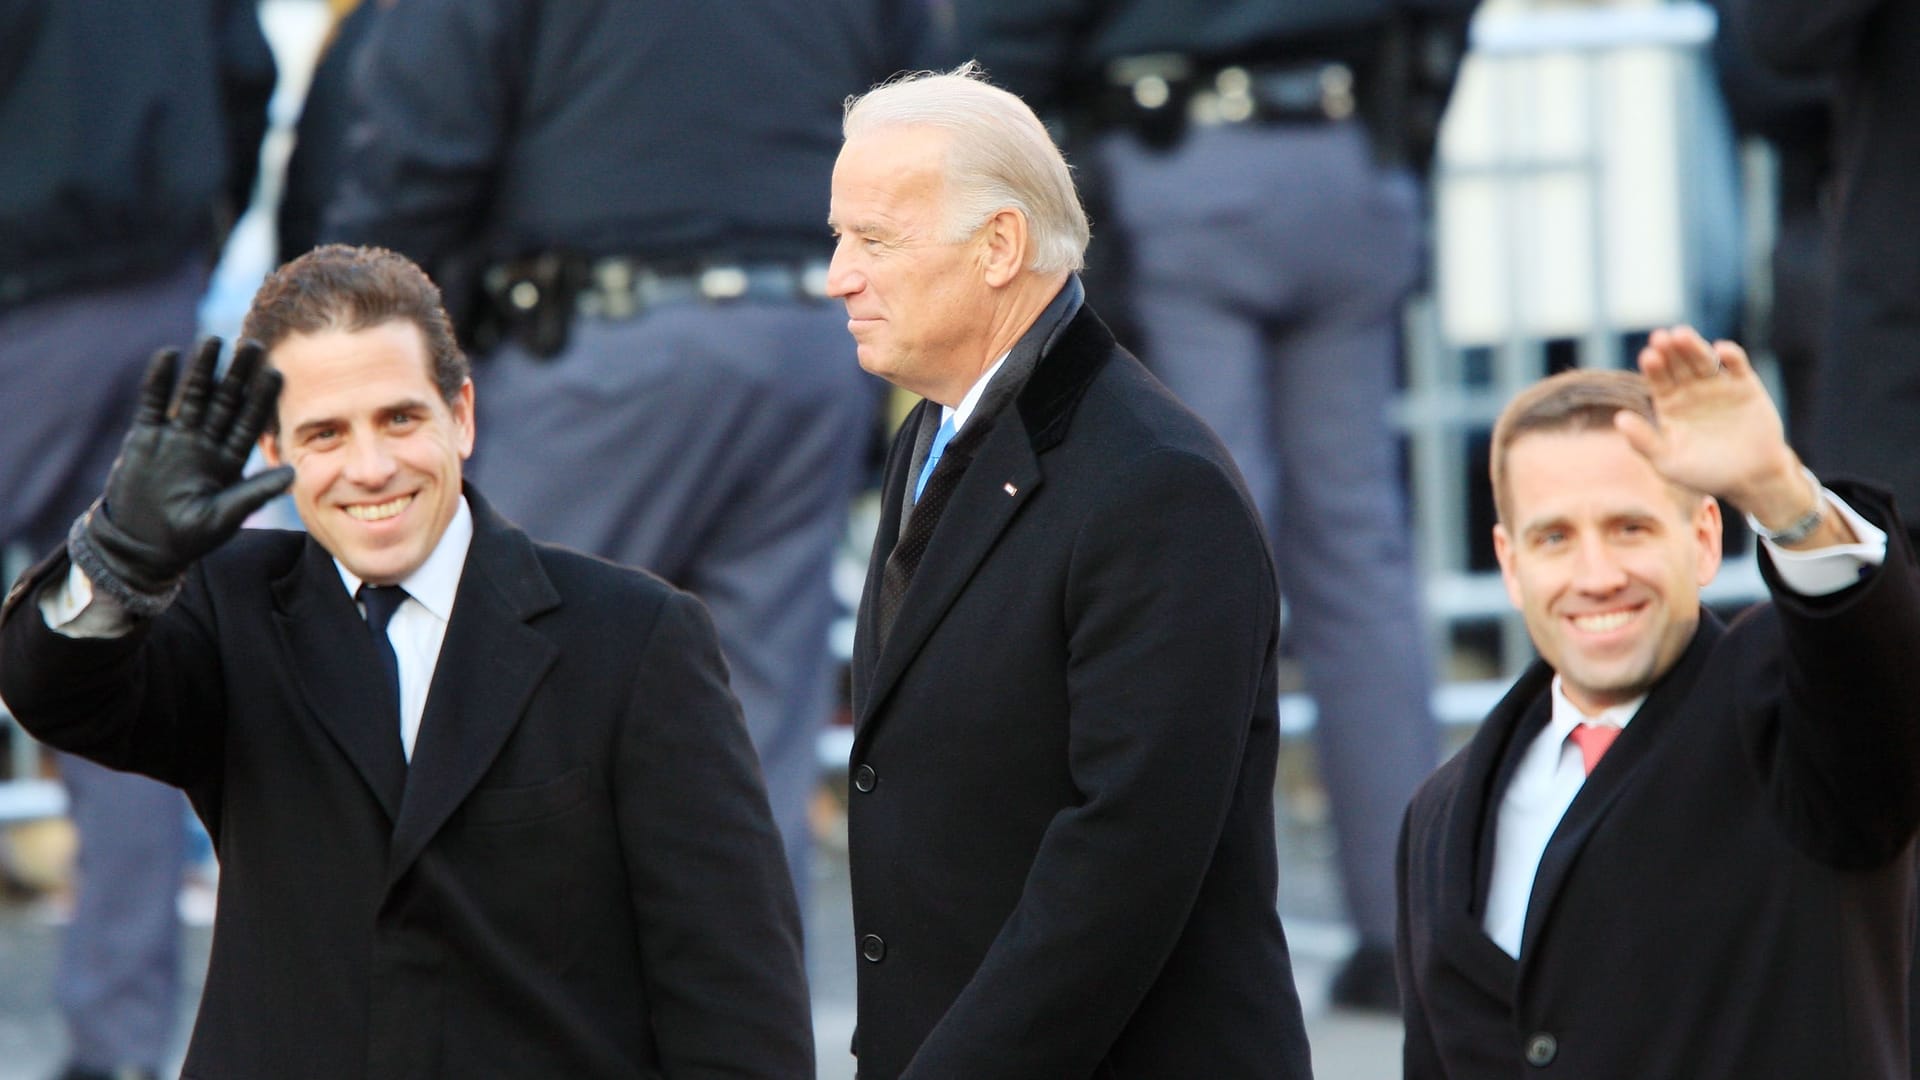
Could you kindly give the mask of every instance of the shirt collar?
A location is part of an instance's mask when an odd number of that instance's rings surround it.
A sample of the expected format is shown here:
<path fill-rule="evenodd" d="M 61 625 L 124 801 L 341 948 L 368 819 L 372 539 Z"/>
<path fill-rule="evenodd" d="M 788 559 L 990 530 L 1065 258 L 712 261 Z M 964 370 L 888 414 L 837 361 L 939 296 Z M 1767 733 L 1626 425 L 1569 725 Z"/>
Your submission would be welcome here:
<path fill-rule="evenodd" d="M 1001 355 L 980 377 L 971 387 L 956 408 L 943 406 L 942 421 L 951 419 L 956 432 L 965 424 L 974 411 L 984 393 L 985 389 L 1006 362 L 1011 353 L 1010 351 Z"/>
<path fill-rule="evenodd" d="M 463 494 L 457 505 L 455 514 L 436 546 L 422 565 L 400 583 L 410 597 L 442 621 L 448 621 L 474 532 L 472 513 Z M 363 581 L 335 558 L 335 565 L 350 596 L 356 594 Z"/>
<path fill-rule="evenodd" d="M 996 377 L 1017 351 L 1023 355 L 1011 377 L 1023 384 L 1039 357 L 1047 353 L 1084 304 L 1084 290 L 1077 274 L 1069 274 L 1063 285 L 1011 349 L 1001 355 L 974 383 L 957 407 L 942 407 L 941 421 L 952 420 L 956 432 L 970 419 Z"/>
<path fill-rule="evenodd" d="M 1646 699 L 1645 693 L 1631 701 L 1602 710 L 1597 716 L 1587 716 L 1566 696 L 1560 675 L 1556 674 L 1551 685 L 1552 712 L 1549 727 L 1556 739 L 1564 740 L 1579 724 L 1596 724 L 1625 728 Z"/>

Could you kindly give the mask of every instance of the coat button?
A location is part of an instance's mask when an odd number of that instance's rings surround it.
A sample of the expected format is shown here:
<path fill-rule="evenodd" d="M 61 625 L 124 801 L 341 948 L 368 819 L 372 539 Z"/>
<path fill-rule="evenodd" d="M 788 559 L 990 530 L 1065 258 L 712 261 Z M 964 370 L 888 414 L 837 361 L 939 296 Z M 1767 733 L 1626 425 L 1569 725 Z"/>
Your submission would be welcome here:
<path fill-rule="evenodd" d="M 869 962 L 878 963 L 884 958 L 886 951 L 886 945 L 882 938 L 874 934 L 867 934 L 862 937 L 860 945 L 862 957 Z"/>
<path fill-rule="evenodd" d="M 1557 1054 L 1557 1040 L 1551 1033 L 1540 1032 L 1534 1034 L 1527 1039 L 1524 1052 L 1526 1061 L 1531 1065 L 1538 1067 L 1544 1067 L 1552 1063 Z"/>
<path fill-rule="evenodd" d="M 871 766 L 863 763 L 855 771 L 853 779 L 854 788 L 863 793 L 871 792 L 877 784 L 877 774 Z"/>

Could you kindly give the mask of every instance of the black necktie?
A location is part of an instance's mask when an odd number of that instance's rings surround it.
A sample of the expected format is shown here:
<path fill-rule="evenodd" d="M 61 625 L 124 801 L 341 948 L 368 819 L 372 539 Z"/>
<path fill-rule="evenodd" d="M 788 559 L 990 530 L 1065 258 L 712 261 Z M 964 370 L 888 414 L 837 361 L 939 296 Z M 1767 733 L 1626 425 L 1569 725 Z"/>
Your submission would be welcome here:
<path fill-rule="evenodd" d="M 977 417 L 953 437 L 938 460 L 907 520 L 884 567 L 877 612 L 877 625 L 880 640 L 884 642 L 890 631 L 903 599 L 947 503 L 960 481 L 971 459 L 972 453 L 992 425 L 988 417 Z"/>
<path fill-rule="evenodd" d="M 409 596 L 401 586 L 382 586 L 363 584 L 356 594 L 363 604 L 368 628 L 387 679 L 397 716 L 400 706 L 399 683 L 397 657 L 387 632 L 389 622 L 397 609 Z"/>

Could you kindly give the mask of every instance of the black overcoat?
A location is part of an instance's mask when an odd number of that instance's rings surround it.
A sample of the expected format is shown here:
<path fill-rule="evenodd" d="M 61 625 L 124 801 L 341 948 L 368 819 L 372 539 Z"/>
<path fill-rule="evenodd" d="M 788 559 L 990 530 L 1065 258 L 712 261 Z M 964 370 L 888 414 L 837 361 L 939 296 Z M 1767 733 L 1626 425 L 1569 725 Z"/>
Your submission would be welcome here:
<path fill-rule="evenodd" d="M 0 635 L 0 690 L 22 724 L 49 744 L 185 788 L 210 830 L 221 865 L 210 969 L 183 1076 L 191 1078 L 497 1077 L 812 1076 L 813 1061 L 795 901 L 753 756 L 704 607 L 654 577 L 535 542 L 494 514 L 469 486 L 475 529 L 410 766 L 402 756 L 395 711 L 365 626 L 328 553 L 301 533 L 247 530 L 200 563 L 168 611 L 121 639 L 71 640 L 49 631 L 29 595 L 68 568 L 64 553 L 41 565 L 9 599 Z"/>
<path fill-rule="evenodd" d="M 888 458 L 881 526 L 859 615 L 853 670 L 857 731 L 851 757 L 850 838 L 859 999 L 857 1048 L 863 1080 L 1119 1077 L 1306 1078 L 1307 1050 L 1284 937 L 1277 915 L 1273 788 L 1277 740 L 1277 584 L 1257 516 L 1226 453 L 1206 428 L 1112 340 L 1091 309 L 1081 308 L 1006 407 L 968 423 L 991 423 L 942 516 L 887 639 L 879 642 L 875 608 L 884 564 L 894 545 L 920 411 L 909 417 Z"/>
<path fill-rule="evenodd" d="M 1912 940 L 1915 873 L 1912 839 L 1920 809 L 1920 580 L 1902 530 L 1884 494 L 1835 482 L 1841 496 L 1891 535 L 1886 563 L 1840 594 L 1808 599 L 1784 590 L 1763 552 L 1761 567 L 1774 598 L 1725 625 L 1710 615 L 1570 804 L 1539 865 L 1517 963 L 1481 931 L 1495 812 L 1519 753 L 1548 722 L 1551 671 L 1542 663 L 1527 671 L 1467 746 L 1421 787 L 1409 807 L 1400 850 L 1400 955 L 1408 1080 L 1507 1078 L 1743 1080 L 1907 1080 L 1906 979 Z"/>

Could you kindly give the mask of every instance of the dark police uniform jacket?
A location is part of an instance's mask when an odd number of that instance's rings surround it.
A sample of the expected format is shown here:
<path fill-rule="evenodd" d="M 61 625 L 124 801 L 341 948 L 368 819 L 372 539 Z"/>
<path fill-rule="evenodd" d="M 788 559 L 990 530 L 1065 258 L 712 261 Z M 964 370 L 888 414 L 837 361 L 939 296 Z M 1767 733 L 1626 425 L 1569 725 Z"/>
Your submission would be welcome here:
<path fill-rule="evenodd" d="M 143 0 L 10 0 L 0 7 L 0 195 L 0 308 L 85 288 L 137 282 L 176 271 L 195 252 L 217 255 L 220 218 L 231 221 L 249 202 L 275 80 L 275 65 L 252 0 L 178 0 L 160 5 Z"/>

